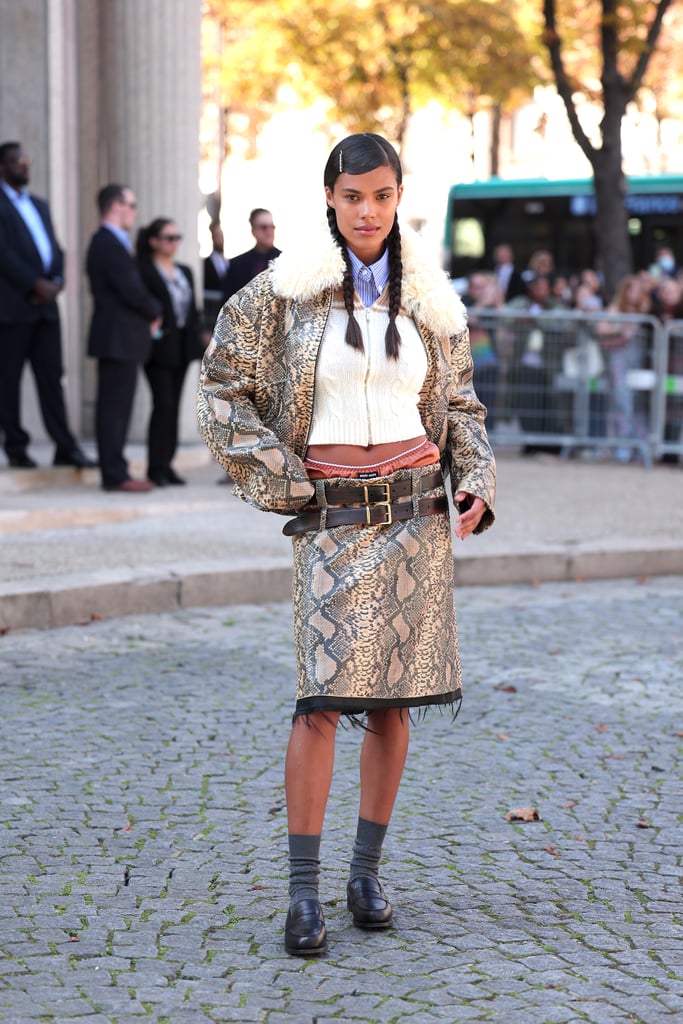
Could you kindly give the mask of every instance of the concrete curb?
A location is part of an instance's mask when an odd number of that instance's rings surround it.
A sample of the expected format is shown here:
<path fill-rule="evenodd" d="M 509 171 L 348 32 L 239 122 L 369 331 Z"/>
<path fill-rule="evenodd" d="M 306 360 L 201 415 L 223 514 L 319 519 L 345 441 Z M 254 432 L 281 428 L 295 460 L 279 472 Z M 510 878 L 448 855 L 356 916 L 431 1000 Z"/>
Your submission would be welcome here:
<path fill-rule="evenodd" d="M 231 563 L 177 563 L 166 567 L 142 566 L 133 570 L 113 569 L 91 574 L 81 574 L 39 579 L 0 586 L 0 631 L 24 629 L 46 629 L 135 614 L 167 612 L 182 608 L 244 604 L 261 604 L 291 600 L 291 564 L 280 559 L 255 568 L 237 568 Z M 456 583 L 460 586 L 516 584 L 683 574 L 683 545 L 664 547 L 641 545 L 617 547 L 564 546 L 511 553 L 497 553 L 455 558 Z"/>

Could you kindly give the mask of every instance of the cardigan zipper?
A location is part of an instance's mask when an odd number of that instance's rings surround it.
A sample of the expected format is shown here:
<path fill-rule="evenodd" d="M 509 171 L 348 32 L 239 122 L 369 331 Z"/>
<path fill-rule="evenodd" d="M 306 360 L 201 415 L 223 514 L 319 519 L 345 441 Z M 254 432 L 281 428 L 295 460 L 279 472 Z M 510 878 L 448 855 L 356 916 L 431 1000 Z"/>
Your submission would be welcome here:
<path fill-rule="evenodd" d="M 368 446 L 373 445 L 372 435 L 370 413 L 370 408 L 368 398 L 368 387 L 371 365 L 370 325 L 371 319 L 371 308 L 365 308 L 366 330 L 366 370 L 364 384 L 364 393 L 366 409 L 367 435 L 367 439 Z"/>

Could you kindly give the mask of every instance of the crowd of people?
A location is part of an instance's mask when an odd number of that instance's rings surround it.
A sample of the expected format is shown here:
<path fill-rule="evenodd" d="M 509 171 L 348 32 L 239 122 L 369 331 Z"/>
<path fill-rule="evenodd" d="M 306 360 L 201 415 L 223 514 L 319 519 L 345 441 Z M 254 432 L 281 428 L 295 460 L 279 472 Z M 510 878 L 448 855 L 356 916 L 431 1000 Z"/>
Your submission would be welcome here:
<path fill-rule="evenodd" d="M 602 276 L 591 267 L 570 275 L 557 270 L 551 252 L 537 249 L 522 270 L 515 265 L 512 247 L 505 243 L 495 247 L 491 269 L 475 271 L 454 284 L 469 311 L 470 335 L 477 390 L 488 409 L 487 426 L 492 430 L 500 420 L 515 420 L 526 434 L 571 434 L 573 407 L 566 393 L 557 393 L 554 382 L 559 378 L 575 380 L 581 375 L 591 390 L 586 431 L 591 439 L 608 438 L 610 447 L 594 446 L 594 453 L 623 462 L 640 460 L 648 432 L 646 402 L 631 384 L 633 371 L 652 368 L 652 331 L 644 317 L 651 317 L 663 323 L 683 318 L 683 268 L 678 268 L 671 248 L 658 248 L 654 264 L 622 279 L 611 302 L 605 300 Z M 672 401 L 668 402 L 667 437 L 673 440 L 683 428 L 680 408 Z M 542 312 L 592 314 L 582 323 L 532 319 Z M 670 351 L 668 372 L 681 374 L 681 344 L 678 338 Z M 558 451 L 558 444 L 526 444 L 525 451 Z M 508 310 L 513 314 L 509 319 L 501 316 Z M 604 321 L 594 315 L 604 312 Z"/>

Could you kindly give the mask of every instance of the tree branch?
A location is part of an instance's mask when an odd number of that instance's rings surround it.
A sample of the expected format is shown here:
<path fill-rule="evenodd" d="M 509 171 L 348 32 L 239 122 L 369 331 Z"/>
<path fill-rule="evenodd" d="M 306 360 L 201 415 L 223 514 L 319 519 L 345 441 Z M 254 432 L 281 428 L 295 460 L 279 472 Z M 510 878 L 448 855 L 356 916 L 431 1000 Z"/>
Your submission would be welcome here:
<path fill-rule="evenodd" d="M 660 0 L 652 23 L 648 32 L 645 46 L 640 55 L 629 84 L 630 98 L 632 98 L 641 86 L 642 81 L 655 48 L 662 27 L 664 16 L 674 0 Z"/>
<path fill-rule="evenodd" d="M 565 106 L 574 137 L 587 158 L 593 165 L 595 158 L 596 151 L 585 132 L 579 120 L 572 96 L 573 90 L 563 62 L 561 48 L 561 40 L 557 30 L 555 0 L 544 0 L 543 6 L 545 25 L 543 40 L 548 50 L 558 92 Z"/>

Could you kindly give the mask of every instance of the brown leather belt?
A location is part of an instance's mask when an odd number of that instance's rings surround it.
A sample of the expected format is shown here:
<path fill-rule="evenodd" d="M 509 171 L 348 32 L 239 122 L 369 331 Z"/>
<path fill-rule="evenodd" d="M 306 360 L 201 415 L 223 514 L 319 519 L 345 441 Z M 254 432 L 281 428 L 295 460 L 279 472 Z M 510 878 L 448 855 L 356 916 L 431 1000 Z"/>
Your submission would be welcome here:
<path fill-rule="evenodd" d="M 393 504 L 388 500 L 356 507 L 327 508 L 325 528 L 353 524 L 369 526 L 386 526 L 398 521 L 414 518 L 413 503 L 408 501 Z M 317 511 L 303 514 L 286 523 L 282 531 L 288 537 L 308 530 L 321 530 L 321 509 Z M 425 516 L 445 512 L 448 508 L 448 501 L 445 495 L 437 498 L 421 498 L 418 503 L 418 516 Z M 357 497 L 359 489 L 355 489 Z"/>
<path fill-rule="evenodd" d="M 399 498 L 411 496 L 413 492 L 413 481 L 410 475 L 391 484 L 378 484 L 367 483 L 360 479 L 355 486 L 325 484 L 325 492 L 328 505 L 350 505 L 362 503 L 366 504 L 394 502 Z M 431 490 L 443 484 L 443 476 L 440 469 L 435 472 L 419 478 L 419 494 Z"/>

